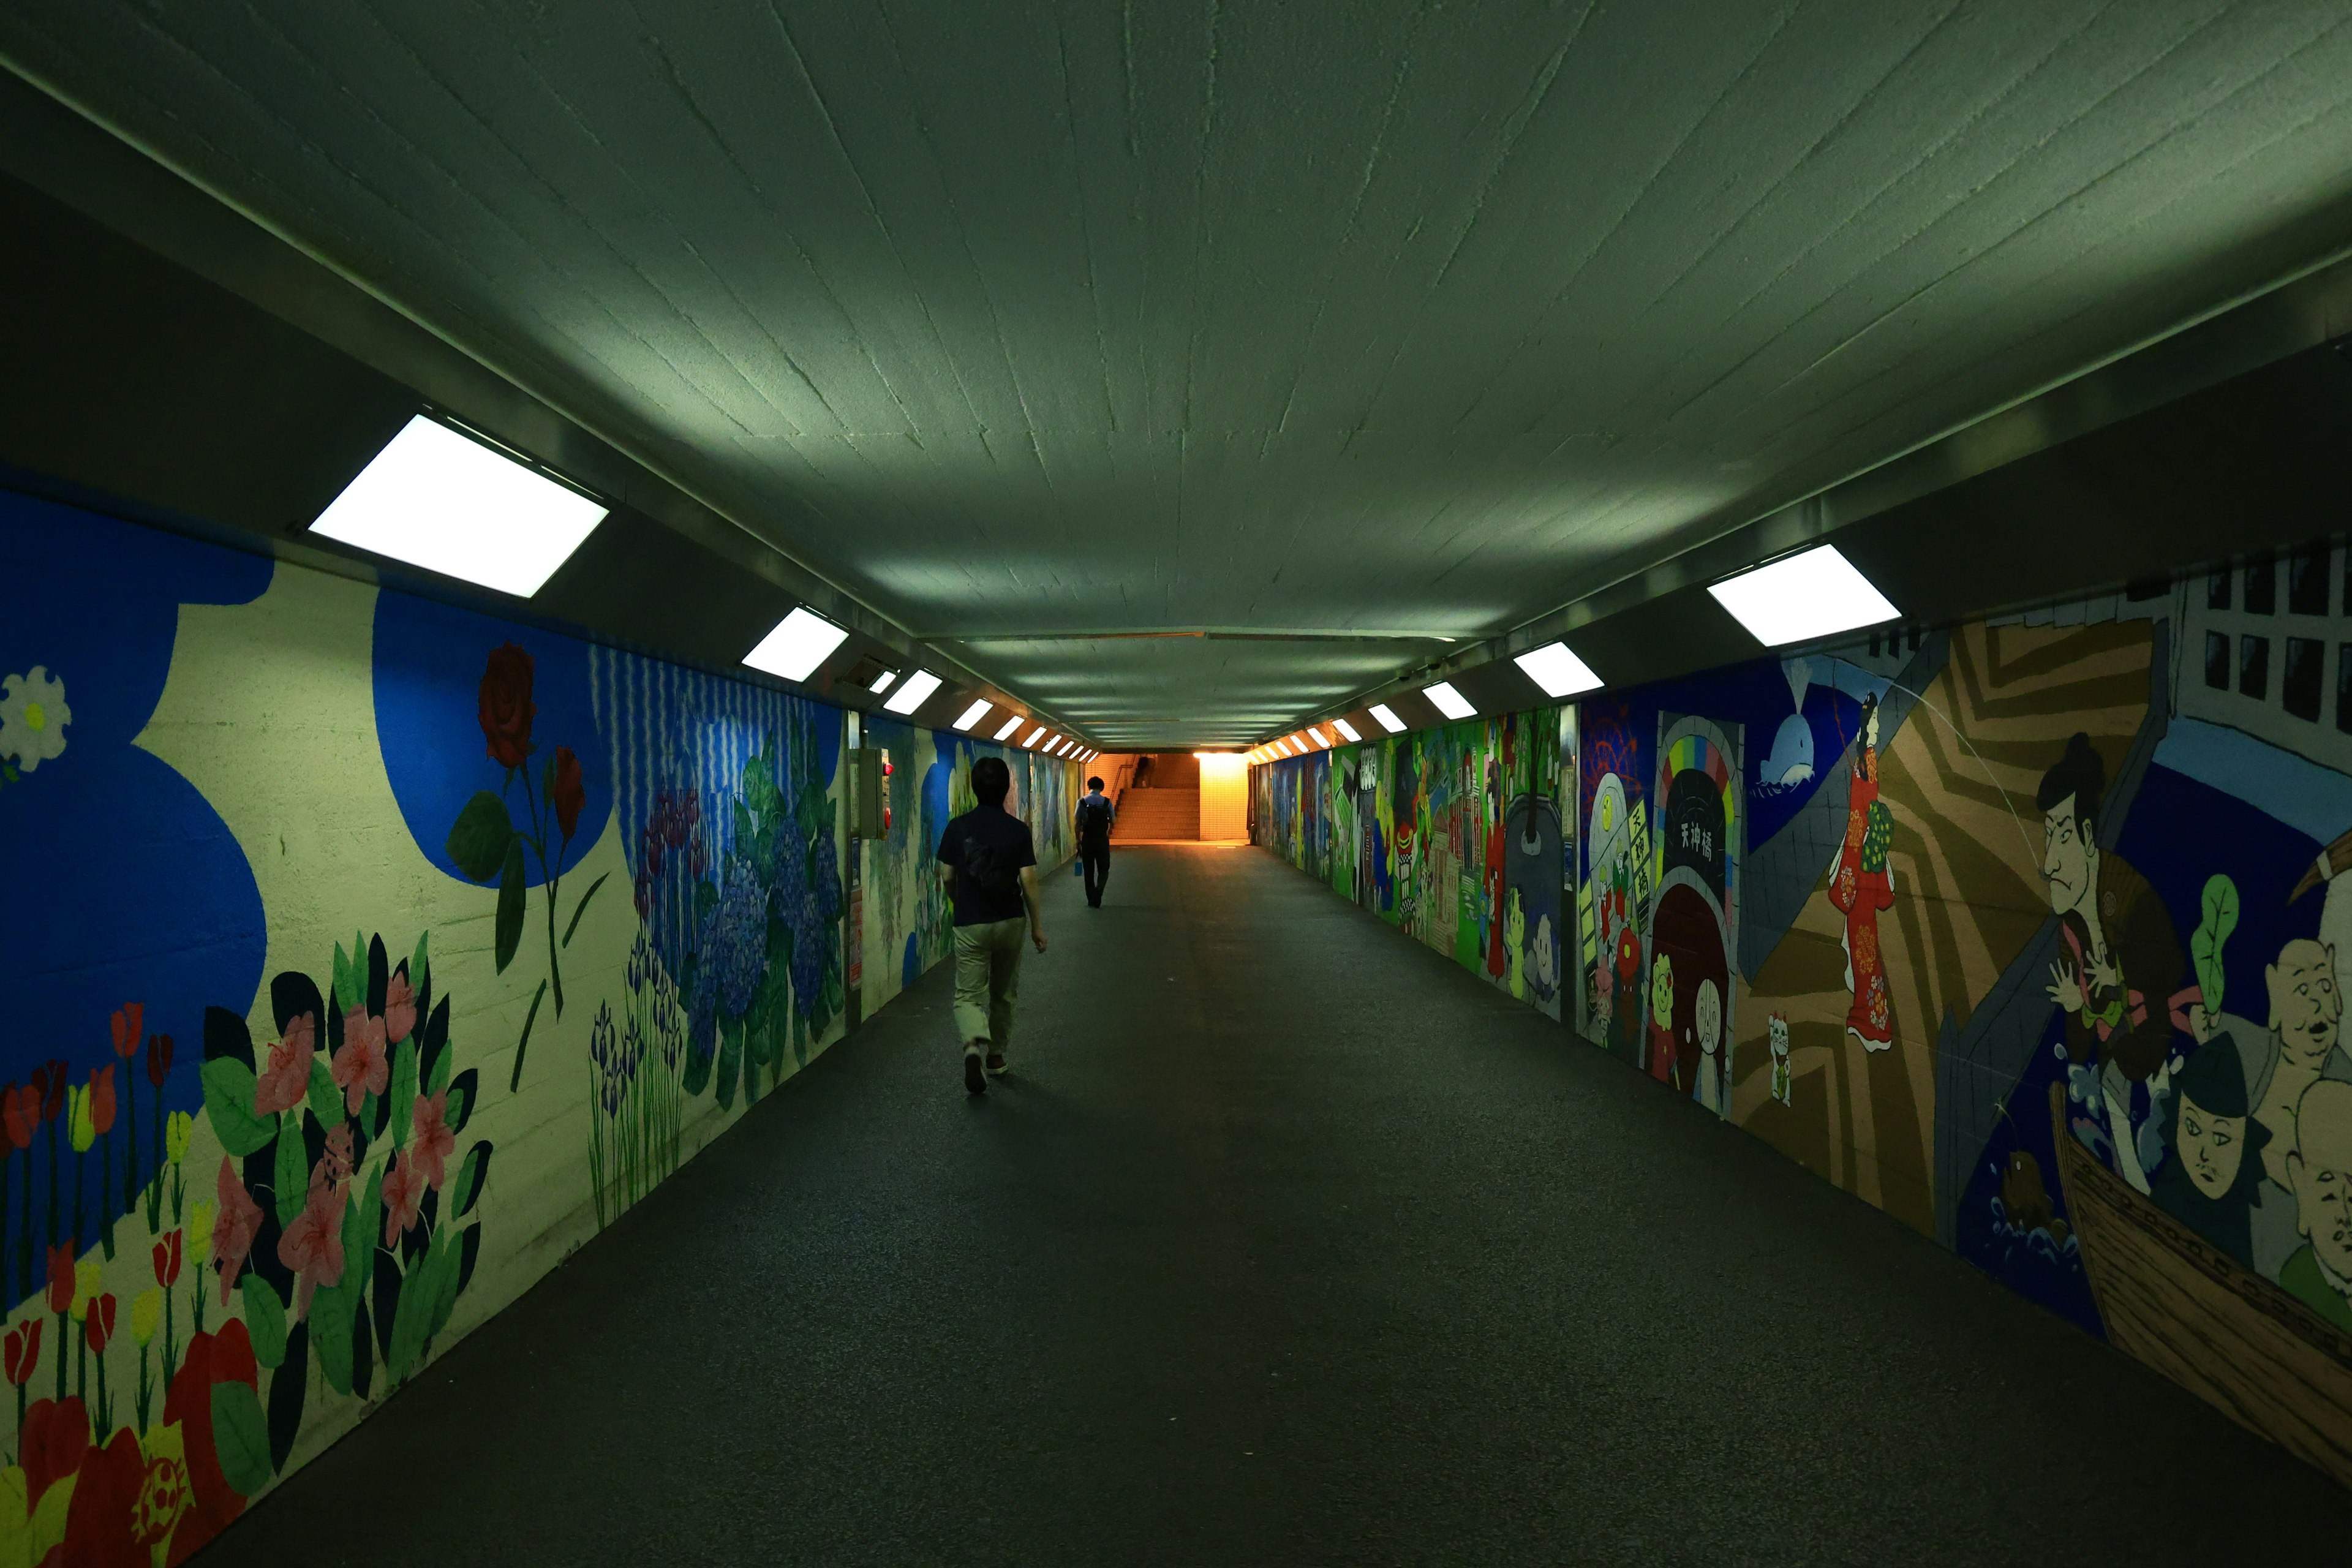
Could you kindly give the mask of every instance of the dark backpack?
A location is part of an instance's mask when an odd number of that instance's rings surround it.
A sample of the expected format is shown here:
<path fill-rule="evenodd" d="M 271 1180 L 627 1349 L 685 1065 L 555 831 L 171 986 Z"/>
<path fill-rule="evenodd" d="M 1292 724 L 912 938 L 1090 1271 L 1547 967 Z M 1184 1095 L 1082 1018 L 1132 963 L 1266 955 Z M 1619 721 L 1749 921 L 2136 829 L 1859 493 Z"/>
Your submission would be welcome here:
<path fill-rule="evenodd" d="M 1081 801 L 1078 807 L 1078 830 L 1081 837 L 1092 839 L 1100 837 L 1108 833 L 1110 824 L 1110 807 L 1107 799 L 1098 799 L 1090 796 Z"/>

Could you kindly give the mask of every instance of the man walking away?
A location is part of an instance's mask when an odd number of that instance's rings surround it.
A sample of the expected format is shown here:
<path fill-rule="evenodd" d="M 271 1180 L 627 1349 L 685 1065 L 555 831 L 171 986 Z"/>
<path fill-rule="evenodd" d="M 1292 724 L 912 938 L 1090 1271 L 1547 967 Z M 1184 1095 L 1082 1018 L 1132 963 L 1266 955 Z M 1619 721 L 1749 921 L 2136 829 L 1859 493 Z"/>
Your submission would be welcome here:
<path fill-rule="evenodd" d="M 1097 776 L 1087 779 L 1088 792 L 1076 809 L 1076 841 L 1085 873 L 1087 900 L 1090 907 L 1100 908 L 1108 870 L 1111 830 L 1116 809 L 1104 795 L 1104 781 Z"/>
<path fill-rule="evenodd" d="M 986 1093 L 986 1074 L 1004 1074 L 1017 990 L 1024 906 L 1029 937 L 1041 953 L 1046 950 L 1032 837 L 1028 825 L 1004 808 L 1011 780 L 1007 765 L 999 758 L 982 757 L 972 764 L 970 782 L 978 805 L 949 822 L 938 848 L 939 876 L 952 902 L 956 964 L 954 1017 L 964 1049 L 964 1082 L 970 1095 Z"/>

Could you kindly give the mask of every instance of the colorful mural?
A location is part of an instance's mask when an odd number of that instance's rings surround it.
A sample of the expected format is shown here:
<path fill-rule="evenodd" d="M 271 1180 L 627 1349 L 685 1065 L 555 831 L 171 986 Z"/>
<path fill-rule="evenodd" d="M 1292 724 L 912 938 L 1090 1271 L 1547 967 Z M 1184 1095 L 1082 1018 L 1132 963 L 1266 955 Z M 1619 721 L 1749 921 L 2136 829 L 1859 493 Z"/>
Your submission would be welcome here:
<path fill-rule="evenodd" d="M 889 829 L 883 837 L 861 841 L 863 950 L 861 993 L 868 1014 L 882 1005 L 952 952 L 951 913 L 931 858 L 948 821 L 975 805 L 969 785 L 971 765 L 989 754 L 1007 762 L 1014 782 L 1009 805 L 1030 825 L 1041 867 L 1057 867 L 1076 855 L 1070 816 L 1082 791 L 1076 764 L 946 731 L 932 731 L 881 717 L 866 720 L 867 742 L 888 752 L 893 771 L 888 778 Z"/>
<path fill-rule="evenodd" d="M 176 1563 L 650 1188 L 843 1033 L 846 1005 L 840 711 L 781 692 L 28 499 L 0 495 L 0 541 L 13 563 L 10 615 L 0 618 L 0 939 L 13 984 L 0 989 L 0 1366 L 15 1394 L 16 1437 L 0 1467 L 0 1563 Z M 921 841 L 955 805 L 968 743 L 904 727 L 891 742 L 926 766 L 905 771 L 881 915 L 905 954 L 889 977 L 902 984 L 947 949 Z M 1064 857 L 1067 764 L 1035 763 L 1023 776 L 1045 856 Z"/>
<path fill-rule="evenodd" d="M 1566 1013 L 1582 1037 L 1964 1255 L 1991 1276 L 2139 1357 L 2337 1479 L 2352 1483 L 2352 1061 L 2340 1032 L 2351 954 L 2352 759 L 2352 557 L 2326 544 L 2179 584 L 1941 631 L 1883 632 L 1830 651 L 1757 662 L 1583 701 L 1561 726 L 1560 757 L 1577 792 L 1564 850 L 1581 996 Z M 1259 840 L 1441 950 L 1491 973 L 1475 913 L 1493 863 L 1481 770 L 1514 765 L 1504 740 L 1524 714 L 1401 736 L 1336 755 L 1321 785 L 1307 759 L 1258 769 Z M 1334 828 L 1330 847 L 1308 830 L 1310 798 Z"/>
<path fill-rule="evenodd" d="M 1566 976 L 1563 837 L 1559 793 L 1564 713 L 1549 709 L 1334 748 L 1254 769 L 1253 797 L 1259 843 L 1514 995 L 1559 1017 Z"/>

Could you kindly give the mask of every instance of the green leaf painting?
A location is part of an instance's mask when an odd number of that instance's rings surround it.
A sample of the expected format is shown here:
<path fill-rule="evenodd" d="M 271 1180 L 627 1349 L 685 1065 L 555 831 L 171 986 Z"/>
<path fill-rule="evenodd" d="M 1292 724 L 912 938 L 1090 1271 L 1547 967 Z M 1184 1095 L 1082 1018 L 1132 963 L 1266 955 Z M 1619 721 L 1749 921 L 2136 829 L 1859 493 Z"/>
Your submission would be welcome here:
<path fill-rule="evenodd" d="M 222 1473 L 233 1489 L 249 1498 L 264 1489 L 275 1477 L 269 1453 L 267 1422 L 257 1389 L 244 1382 L 231 1379 L 214 1384 L 210 1398 L 214 1442 Z"/>
<path fill-rule="evenodd" d="M 343 1115 L 343 1091 L 334 1084 L 328 1060 L 322 1056 L 313 1058 L 308 1097 L 309 1109 L 323 1126 L 333 1126 Z"/>
<path fill-rule="evenodd" d="M 226 1152 L 241 1158 L 268 1145 L 277 1135 L 276 1118 L 263 1118 L 255 1113 L 256 1080 L 252 1068 L 227 1057 L 205 1061 L 200 1072 L 207 1114 Z"/>
<path fill-rule="evenodd" d="M 299 1114 L 290 1112 L 280 1118 L 274 1159 L 275 1207 L 280 1226 L 290 1226 L 302 1212 L 307 1193 L 309 1166 Z"/>
<path fill-rule="evenodd" d="M 562 940 L 563 947 L 568 948 L 590 901 L 609 878 L 610 871 L 597 877 L 583 894 L 566 928 Z"/>
<path fill-rule="evenodd" d="M 515 830 L 507 806 L 497 794 L 486 790 L 476 793 L 462 810 L 444 846 L 451 861 L 472 881 L 483 882 L 499 874 L 512 851 L 519 851 Z"/>
<path fill-rule="evenodd" d="M 472 1210 L 480 1194 L 493 1150 L 490 1142 L 484 1141 L 476 1143 L 467 1152 L 456 1176 L 449 1184 L 447 1214 L 453 1217 L 464 1215 Z"/>
<path fill-rule="evenodd" d="M 289 1327 L 286 1306 L 274 1287 L 254 1271 L 246 1273 L 240 1286 L 247 1323 L 257 1360 L 263 1368 L 275 1370 L 285 1359 Z"/>
<path fill-rule="evenodd" d="M 346 1246 L 346 1276 L 336 1287 L 318 1289 L 312 1297 L 308 1321 L 310 1326 L 313 1350 L 327 1384 L 338 1394 L 350 1394 L 352 1391 L 352 1353 L 360 1262 L 368 1253 L 353 1253 Z"/>
<path fill-rule="evenodd" d="M 403 1147 L 407 1143 L 418 1086 L 417 1042 L 412 1037 L 395 1047 L 389 1080 L 389 1136 L 394 1148 Z"/>
<path fill-rule="evenodd" d="M 527 876 L 521 842 L 519 837 L 510 839 L 504 863 L 499 872 L 495 927 L 495 956 L 497 972 L 503 973 L 512 962 L 520 944 L 526 908 L 525 885 Z"/>
<path fill-rule="evenodd" d="M 541 1005 L 547 995 L 548 983 L 542 980 L 533 996 L 517 1046 L 510 1079 L 509 1093 L 518 1091 L 530 1038 Z M 436 1078 L 446 1071 L 447 1056 L 446 1052 L 441 1061 L 436 1064 Z"/>
<path fill-rule="evenodd" d="M 2200 898 L 2200 921 L 2191 939 L 2191 955 L 2204 1007 L 2209 1016 L 2217 1016 L 2223 1006 L 2225 974 L 2222 949 L 2239 920 L 2240 898 L 2232 879 L 2217 873 L 2207 880 Z"/>
<path fill-rule="evenodd" d="M 718 1105 L 722 1110 L 731 1109 L 735 1100 L 743 1053 L 743 1026 L 740 1021 L 723 1019 L 719 1026 L 719 1045 L 718 1055 L 715 1095 Z"/>

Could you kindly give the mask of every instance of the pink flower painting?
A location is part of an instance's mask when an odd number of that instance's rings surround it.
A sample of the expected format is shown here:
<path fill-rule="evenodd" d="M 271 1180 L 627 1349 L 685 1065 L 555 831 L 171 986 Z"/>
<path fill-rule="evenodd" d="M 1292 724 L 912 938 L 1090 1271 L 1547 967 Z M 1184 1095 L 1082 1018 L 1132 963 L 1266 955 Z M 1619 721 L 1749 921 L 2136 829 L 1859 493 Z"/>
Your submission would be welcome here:
<path fill-rule="evenodd" d="M 257 1204 L 249 1196 L 229 1157 L 224 1155 L 215 1184 L 219 1209 L 213 1234 L 213 1258 L 221 1273 L 221 1302 L 226 1307 L 263 1221 L 263 1214 Z"/>
<path fill-rule="evenodd" d="M 332 1081 L 344 1090 L 347 1112 L 357 1115 L 367 1094 L 381 1094 L 387 1086 L 389 1072 L 384 1019 L 369 1017 L 362 1008 L 352 1008 L 345 1016 L 343 1046 L 333 1054 L 331 1068 Z"/>
<path fill-rule="evenodd" d="M 384 1005 L 383 1021 L 388 1044 L 396 1046 L 408 1038 L 415 1026 L 417 1007 L 415 992 L 404 969 L 393 973 L 388 981 Z"/>
<path fill-rule="evenodd" d="M 418 1096 L 412 1119 L 414 1136 L 410 1158 L 434 1190 L 440 1190 L 446 1179 L 446 1162 L 455 1149 L 456 1139 L 446 1121 L 447 1091 L 446 1088 L 430 1097 Z"/>
<path fill-rule="evenodd" d="M 282 1040 L 269 1048 L 268 1062 L 257 1081 L 256 1109 L 260 1115 L 275 1114 L 299 1106 L 307 1093 L 316 1048 L 316 1015 L 305 1012 L 289 1022 Z"/>
<path fill-rule="evenodd" d="M 277 1247 L 279 1260 L 297 1276 L 296 1317 L 304 1316 L 315 1288 L 332 1287 L 341 1280 L 346 1262 L 341 1235 L 344 1195 L 341 1187 L 315 1183 L 310 1189 L 302 1212 L 285 1230 Z"/>
<path fill-rule="evenodd" d="M 415 1226 L 426 1184 L 414 1160 L 406 1153 L 396 1155 L 383 1180 L 382 1194 L 384 1214 L 383 1245 L 388 1248 L 396 1245 L 399 1237 Z"/>

